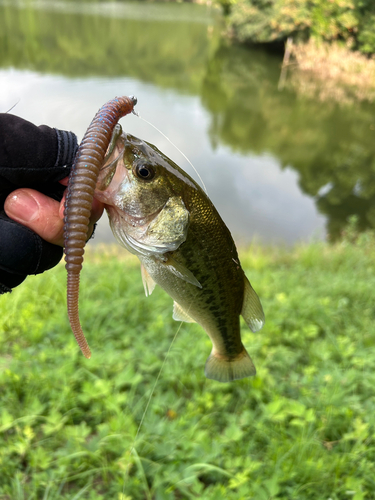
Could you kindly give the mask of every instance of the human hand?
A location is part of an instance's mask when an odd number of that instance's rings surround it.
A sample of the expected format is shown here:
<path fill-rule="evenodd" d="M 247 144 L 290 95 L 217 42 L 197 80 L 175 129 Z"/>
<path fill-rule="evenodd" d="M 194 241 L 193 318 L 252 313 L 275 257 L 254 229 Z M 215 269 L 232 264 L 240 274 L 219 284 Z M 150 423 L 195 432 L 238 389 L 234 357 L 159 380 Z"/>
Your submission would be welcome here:
<path fill-rule="evenodd" d="M 4 205 L 4 211 L 9 218 L 27 227 L 36 233 L 44 240 L 52 244 L 57 245 L 62 247 L 64 243 L 64 212 L 65 192 L 61 201 L 57 201 L 42 193 L 33 189 L 21 188 L 12 192 L 6 199 Z M 96 222 L 99 220 L 103 212 L 104 205 L 94 198 L 88 233 L 88 238 L 92 236 Z M 62 185 L 67 186 L 68 178 L 59 181 Z"/>
<path fill-rule="evenodd" d="M 22 282 L 28 274 L 38 274 L 56 265 L 62 257 L 63 233 L 64 191 L 77 147 L 77 139 L 73 133 L 54 129 L 46 126 L 37 127 L 29 122 L 10 114 L 0 114 L 0 294 L 8 291 Z M 103 205 L 95 199 L 93 207 L 88 236 L 92 234 L 95 223 L 103 213 Z"/>

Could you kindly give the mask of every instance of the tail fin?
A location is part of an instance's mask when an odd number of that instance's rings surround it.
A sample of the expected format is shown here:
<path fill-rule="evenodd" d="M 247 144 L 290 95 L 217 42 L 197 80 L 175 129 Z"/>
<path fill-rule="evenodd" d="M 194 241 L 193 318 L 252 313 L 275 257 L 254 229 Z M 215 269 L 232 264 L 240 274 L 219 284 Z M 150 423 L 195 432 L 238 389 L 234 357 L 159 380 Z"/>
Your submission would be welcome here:
<path fill-rule="evenodd" d="M 212 351 L 206 362 L 205 369 L 205 375 L 208 379 L 212 379 L 221 382 L 229 382 L 237 379 L 241 379 L 247 377 L 256 375 L 256 370 L 252 361 L 245 348 L 236 358 L 226 359 L 217 353 Z"/>

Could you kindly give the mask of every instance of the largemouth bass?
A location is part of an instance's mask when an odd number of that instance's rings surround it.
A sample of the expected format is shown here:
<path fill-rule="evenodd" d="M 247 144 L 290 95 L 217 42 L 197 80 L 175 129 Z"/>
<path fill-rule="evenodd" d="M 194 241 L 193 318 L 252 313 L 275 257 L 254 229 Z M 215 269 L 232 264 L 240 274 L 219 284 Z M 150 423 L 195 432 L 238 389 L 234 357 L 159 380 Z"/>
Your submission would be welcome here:
<path fill-rule="evenodd" d="M 254 375 L 257 371 L 241 340 L 240 331 L 240 314 L 253 332 L 257 331 L 264 325 L 264 313 L 259 299 L 242 270 L 234 241 L 229 231 L 211 201 L 195 181 L 154 146 L 129 134 L 122 133 L 118 125 L 113 136 L 106 162 L 100 172 L 95 197 L 105 204 L 113 233 L 121 244 L 140 259 L 142 277 L 146 295 L 150 295 L 157 283 L 174 299 L 173 319 L 180 321 L 196 322 L 203 327 L 211 339 L 213 347 L 205 366 L 205 377 L 222 382 L 226 382 Z"/>

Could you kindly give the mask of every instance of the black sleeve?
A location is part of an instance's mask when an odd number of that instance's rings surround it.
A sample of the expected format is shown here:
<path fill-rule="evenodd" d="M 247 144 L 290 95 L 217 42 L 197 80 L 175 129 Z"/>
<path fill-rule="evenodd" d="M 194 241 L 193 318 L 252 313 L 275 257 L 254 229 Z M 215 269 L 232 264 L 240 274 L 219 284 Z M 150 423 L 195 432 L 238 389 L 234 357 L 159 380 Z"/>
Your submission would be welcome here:
<path fill-rule="evenodd" d="M 35 189 L 60 202 L 65 188 L 58 181 L 69 175 L 77 148 L 77 139 L 74 133 L 51 128 L 44 125 L 38 127 L 27 121 L 13 115 L 0 113 L 0 293 L 5 293 L 22 282 L 30 274 L 37 274 L 49 269 L 58 263 L 62 256 L 62 248 L 45 241 L 29 229 L 8 218 L 4 211 L 4 203 L 7 196 L 16 189 L 23 187 Z"/>

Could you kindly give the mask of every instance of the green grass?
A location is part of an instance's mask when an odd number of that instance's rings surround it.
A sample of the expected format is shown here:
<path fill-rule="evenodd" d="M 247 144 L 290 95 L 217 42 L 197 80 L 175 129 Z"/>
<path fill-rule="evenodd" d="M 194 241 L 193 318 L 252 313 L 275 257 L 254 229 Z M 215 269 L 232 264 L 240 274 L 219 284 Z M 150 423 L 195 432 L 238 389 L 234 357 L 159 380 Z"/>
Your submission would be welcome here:
<path fill-rule="evenodd" d="M 30 278 L 11 294 L 0 299 L 0 499 L 140 500 L 199 499 L 207 500 L 274 499 L 375 499 L 375 238 L 368 234 L 333 246 L 319 242 L 289 250 L 256 247 L 240 253 L 244 269 L 261 298 L 266 314 L 266 326 L 254 335 L 243 325 L 243 339 L 257 367 L 258 376 L 224 385 L 204 378 L 203 367 L 210 350 L 210 340 L 197 325 L 183 323 L 162 372 L 136 440 L 137 430 L 161 365 L 179 325 L 171 319 L 172 300 L 158 288 L 148 300 L 144 296 L 138 263 L 113 250 L 89 251 L 83 270 L 81 286 L 81 320 L 94 356 L 87 361 L 79 351 L 69 327 L 65 303 L 65 271 L 62 264 L 46 274 Z"/>

